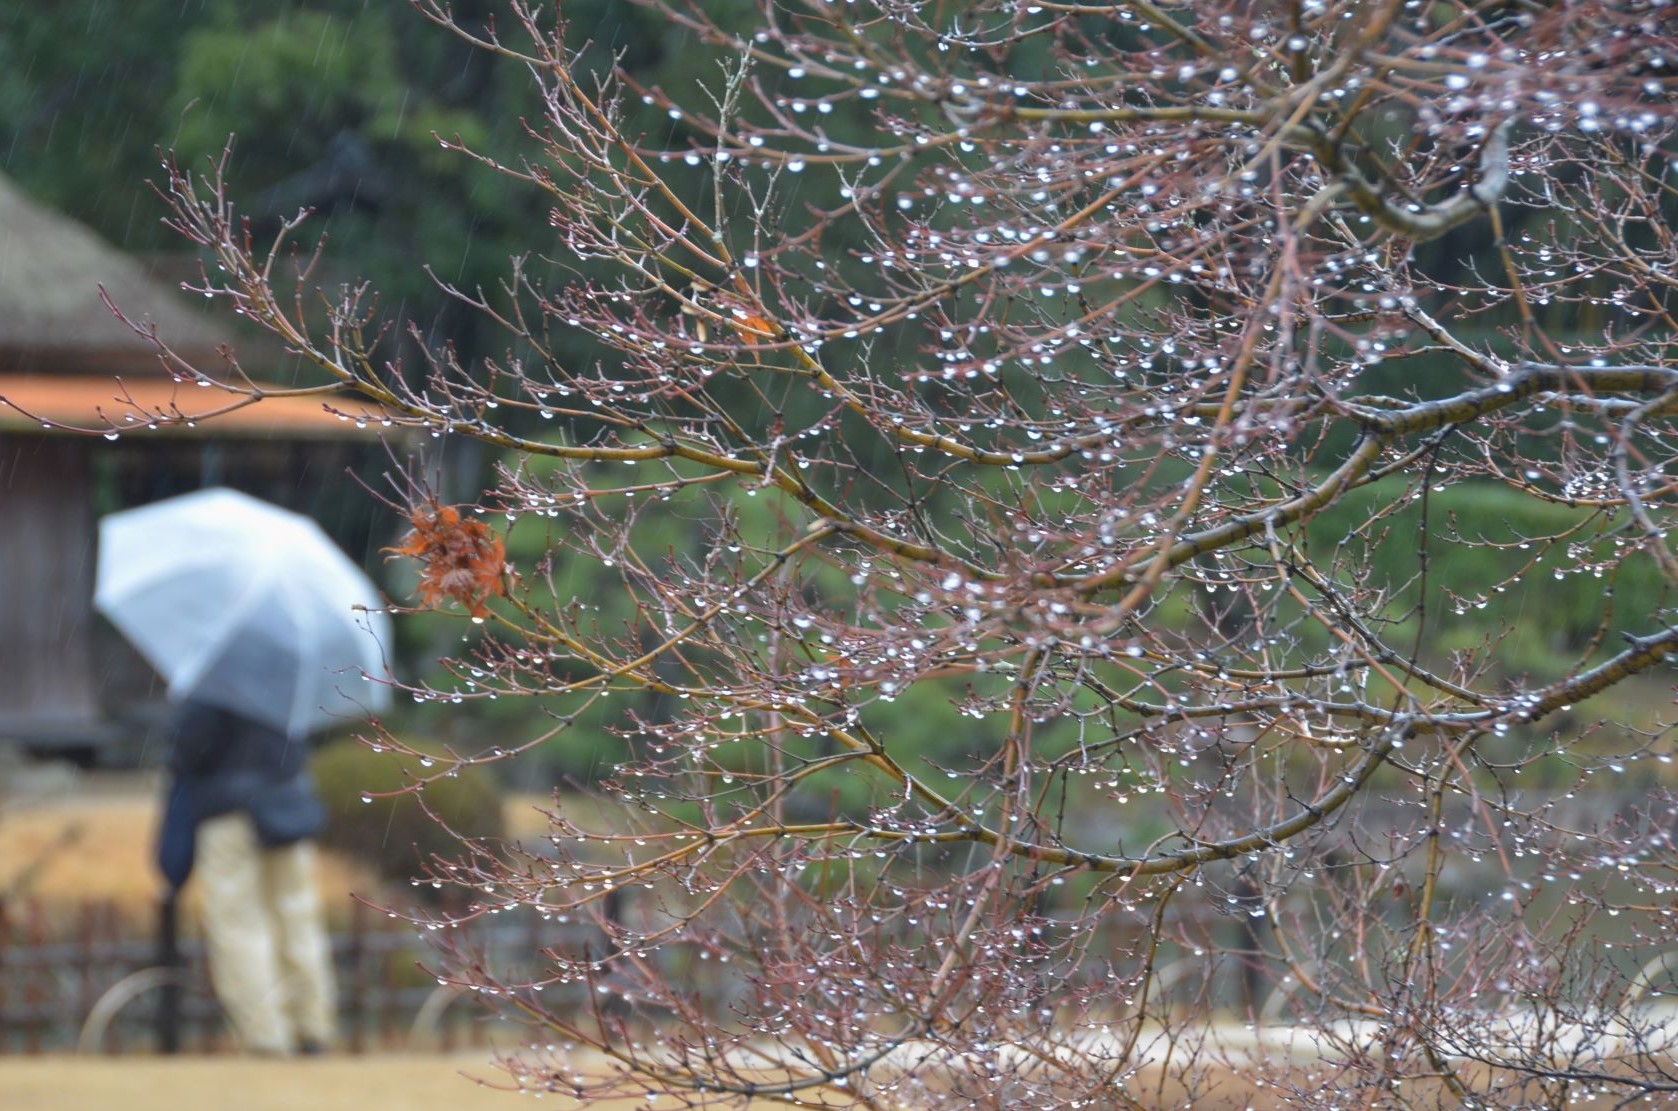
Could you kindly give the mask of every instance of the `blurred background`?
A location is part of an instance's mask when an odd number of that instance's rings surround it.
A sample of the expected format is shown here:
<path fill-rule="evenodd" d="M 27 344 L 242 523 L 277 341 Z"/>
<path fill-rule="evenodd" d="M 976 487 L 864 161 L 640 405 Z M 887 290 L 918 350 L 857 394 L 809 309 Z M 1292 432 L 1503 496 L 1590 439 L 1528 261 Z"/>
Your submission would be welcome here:
<path fill-rule="evenodd" d="M 227 168 L 237 202 L 259 240 L 304 207 L 317 212 L 309 234 L 329 237 L 317 284 L 370 280 L 393 327 L 389 356 L 415 353 L 409 331 L 474 357 L 488 346 L 473 315 L 441 296 L 425 269 L 464 288 L 494 285 L 512 254 L 544 250 L 542 203 L 439 147 L 440 134 L 496 157 L 517 157 L 522 120 L 537 106 L 528 73 L 497 65 L 397 5 L 354 2 L 135 4 L 77 0 L 58 5 L 13 5 L 0 12 L 0 373 L 0 391 L 28 413 L 0 406 L 0 491 L 12 519 L 0 555 L 9 588 L 0 597 L 0 738 L 30 756 L 59 756 L 83 767 L 143 766 L 156 758 L 147 737 L 162 708 L 153 673 L 81 600 L 91 580 L 93 523 L 103 514 L 207 486 L 224 484 L 310 515 L 382 581 L 390 575 L 379 552 L 406 528 L 361 487 L 393 492 L 383 476 L 422 448 L 325 415 L 316 400 L 295 406 L 267 403 L 238 419 L 92 440 L 45 429 L 33 417 L 98 428 L 123 396 L 153 406 L 178 396 L 150 349 L 96 301 L 98 284 L 133 318 L 150 321 L 184 355 L 213 371 L 221 344 L 233 344 L 251 377 L 279 385 L 320 380 L 262 336 L 241 332 L 227 310 L 183 297 L 179 286 L 198 277 L 200 262 L 162 222 L 163 206 L 147 184 L 160 178 L 160 152 L 173 150 L 183 166 L 205 170 L 233 142 Z M 569 9 L 580 36 L 634 64 L 655 66 L 673 52 L 625 6 L 599 1 Z M 472 445 L 429 442 L 421 464 L 445 498 L 475 497 L 494 461 Z M 398 669 L 406 678 L 459 640 L 443 623 L 402 622 Z M 466 25 L 482 24 L 493 5 L 471 2 L 457 6 Z"/>
<path fill-rule="evenodd" d="M 358 0 L 188 0 L 170 4 L 70 0 L 0 8 L 0 396 L 27 397 L 56 419 L 92 426 L 117 393 L 114 374 L 139 401 L 163 384 L 155 356 L 96 301 L 98 282 L 132 315 L 152 320 L 185 353 L 215 367 L 217 346 L 234 342 L 250 375 L 277 384 L 319 379 L 214 305 L 180 294 L 201 263 L 162 222 L 160 156 L 171 149 L 184 167 L 207 168 L 227 150 L 231 193 L 259 241 L 304 207 L 317 212 L 301 242 L 328 237 L 312 285 L 369 281 L 391 326 L 383 351 L 417 380 L 419 343 L 454 345 L 463 358 L 505 355 L 505 340 L 436 285 L 494 289 L 517 254 L 538 282 L 551 271 L 554 241 L 544 200 L 522 185 L 441 147 L 440 136 L 517 167 L 530 149 L 523 130 L 542 108 L 531 74 L 477 51 L 398 4 Z M 83 766 L 144 766 L 161 695 L 153 674 L 87 606 L 94 525 L 99 515 L 209 485 L 228 485 L 311 515 L 397 599 L 405 597 L 411 571 L 380 556 L 407 526 L 365 490 L 394 494 L 387 476 L 402 464 L 426 474 L 446 501 L 476 499 L 501 459 L 471 441 L 388 439 L 323 414 L 312 399 L 295 410 L 267 402 L 244 420 L 121 435 L 112 443 L 54 433 L 0 405 L 0 494 L 13 526 L 0 533 L 0 747 L 65 757 Z M 1455 484 L 1440 490 L 1439 504 L 1492 542 L 1437 551 L 1464 590 L 1493 596 L 1428 629 L 1424 655 L 1437 659 L 1519 621 L 1497 655 L 1508 674 L 1547 682 L 1594 633 L 1604 584 L 1587 575 L 1551 573 L 1496 543 L 1565 527 L 1574 511 L 1514 495 L 1494 484 Z M 611 0 L 567 2 L 570 38 L 588 66 L 617 64 L 678 100 L 719 76 L 712 54 L 640 8 Z M 521 699 L 399 711 L 396 732 L 444 743 L 492 725 L 513 739 L 542 709 Z M 592 774 L 612 752 L 597 730 L 581 728 L 505 772 L 527 789 Z M 462 622 L 428 615 L 398 621 L 397 675 L 408 682 L 435 676 L 435 658 L 461 649 Z M 1477 220 L 1418 249 L 1426 271 L 1448 281 L 1493 258 L 1489 229 Z M 1461 383 L 1460 367 L 1370 366 L 1359 379 L 1369 393 L 1444 392 Z M 1616 629 L 1659 607 L 1655 570 L 1634 562 L 1617 581 Z M 688 137 L 662 110 L 628 98 L 625 130 L 679 150 Z M 1608 308 L 1586 302 L 1543 308 L 1550 335 L 1599 331 Z M 1332 543 L 1367 509 L 1352 498 L 1311 526 Z M 547 549 L 541 526 L 523 522 L 506 536 L 515 563 Z M 1405 605 L 1410 554 L 1399 545 L 1367 556 L 1391 564 L 1395 608 Z M 504 12 L 497 0 L 465 0 L 452 6 L 462 27 L 481 28 Z M 600 597 L 600 569 L 559 568 L 559 590 Z M 582 363 L 598 354 L 576 335 L 557 335 L 561 356 Z M 910 696 L 878 711 L 913 723 L 929 711 Z M 753 4 L 707 4 L 713 18 L 750 22 Z M 1543 586 L 1543 602 L 1501 586 L 1514 575 Z M 705 172 L 676 162 L 662 169 L 690 186 Z M 1532 210 L 1511 209 L 1510 234 L 1520 233 Z M 796 189 L 820 191 L 817 175 L 804 175 Z"/>
<path fill-rule="evenodd" d="M 180 290 L 200 277 L 200 259 L 161 222 L 165 207 L 153 191 L 167 150 L 187 168 L 205 170 L 225 152 L 232 193 L 259 240 L 304 208 L 316 211 L 303 244 L 328 237 L 317 284 L 367 280 L 380 291 L 380 312 L 394 323 L 384 354 L 411 358 L 420 343 L 452 343 L 467 360 L 492 349 L 473 316 L 442 296 L 427 271 L 467 289 L 495 284 L 512 254 L 547 250 L 545 206 L 438 144 L 443 135 L 496 157 L 517 158 L 524 119 L 540 110 L 528 72 L 494 64 L 397 3 L 67 0 L 56 5 L 0 5 L 0 397 L 0 509 L 0 886 L 0 1051 L 71 1048 L 112 989 L 151 964 L 157 876 L 150 852 L 159 812 L 165 684 L 91 604 L 98 520 L 106 514 L 210 486 L 228 486 L 311 516 L 399 602 L 413 585 L 413 573 L 381 555 L 409 526 L 367 491 L 395 494 L 385 476 L 401 466 L 423 471 L 444 500 L 476 498 L 497 460 L 471 444 L 391 439 L 325 412 L 318 398 L 275 401 L 193 427 L 140 428 L 130 413 L 176 404 L 189 414 L 216 404 L 168 376 L 152 349 L 99 302 L 99 287 L 130 317 L 151 323 L 184 358 L 214 372 L 229 344 L 252 379 L 282 386 L 321 378 L 218 306 Z M 404 880 L 449 840 L 411 799 L 361 797 L 402 787 L 404 769 L 356 742 L 354 724 L 320 738 L 316 774 L 332 815 L 323 880 L 338 952 L 348 1048 L 404 1042 L 423 1018 L 420 1041 L 450 1041 L 436 981 L 415 967 L 425 950 L 412 930 L 349 900 L 348 893 L 412 900 Z M 484 835 L 538 829 L 549 786 L 588 773 L 599 757 L 598 730 L 588 740 L 491 775 L 464 773 L 427 791 L 427 806 L 461 829 Z M 568 6 L 580 40 L 643 69 L 680 64 L 680 43 L 612 0 Z M 400 703 L 389 724 L 418 747 L 440 749 L 492 727 L 514 733 L 540 708 L 475 702 L 460 711 Z M 464 618 L 427 615 L 398 620 L 392 667 L 402 681 L 442 678 L 434 660 L 461 647 Z M 188 1047 L 228 1046 L 201 975 L 201 952 L 189 936 L 186 951 L 198 975 L 185 1003 Z M 102 1049 L 151 1045 L 144 999 L 94 1033 Z M 464 25 L 480 26 L 499 5 L 469 0 L 456 6 Z M 543 544 L 537 534 L 512 538 L 515 558 Z M 46 422 L 87 429 L 117 425 L 102 435 L 73 435 Z"/>
<path fill-rule="evenodd" d="M 516 165 L 541 102 L 526 70 L 493 61 L 389 0 L 65 1 L 0 5 L 0 393 L 21 405 L 0 412 L 0 944 L 68 945 L 85 958 L 29 988 L 15 947 L 0 972 L 0 1049 L 69 1038 L 49 1015 L 81 1016 L 128 964 L 90 965 L 93 940 L 141 932 L 155 882 L 148 861 L 164 700 L 161 681 L 91 607 L 95 528 L 101 515 L 207 486 L 227 485 L 310 515 L 397 600 L 407 597 L 412 573 L 381 555 L 408 526 L 367 491 L 394 494 L 386 476 L 402 465 L 422 471 L 446 501 L 476 499 L 500 459 L 476 443 L 389 439 L 306 405 L 270 405 L 202 426 L 76 436 L 42 426 L 39 417 L 94 428 L 126 398 L 155 405 L 179 396 L 150 349 L 98 303 L 98 283 L 129 313 L 153 321 L 182 354 L 214 366 L 220 346 L 233 343 L 251 376 L 275 384 L 314 382 L 309 369 L 180 287 L 197 279 L 200 262 L 161 222 L 164 206 L 149 188 L 168 150 L 186 167 L 207 167 L 227 150 L 231 191 L 260 238 L 305 207 L 329 240 L 315 282 L 370 281 L 393 328 L 385 350 L 414 371 L 416 343 L 455 345 L 463 359 L 500 354 L 500 340 L 435 284 L 493 288 L 515 254 L 541 259 L 554 246 L 542 197 L 440 146 L 439 135 Z M 1435 507 L 1488 543 L 1436 551 L 1440 576 L 1488 599 L 1429 629 L 1431 657 L 1513 627 L 1498 657 L 1511 676 L 1548 680 L 1596 633 L 1603 582 L 1530 562 L 1518 539 L 1564 528 L 1574 511 L 1490 486 L 1441 489 Z M 388 983 L 416 1008 L 436 985 L 413 977 L 415 947 L 379 949 L 344 892 L 389 890 L 449 840 L 409 801 L 360 797 L 401 786 L 401 766 L 352 741 L 349 728 L 321 748 L 316 769 L 332 810 L 337 859 L 329 874 L 344 951 L 373 955 L 347 982 Z M 433 786 L 426 798 L 457 830 L 517 835 L 542 829 L 537 803 L 609 766 L 616 740 L 588 718 L 528 758 Z M 569 0 L 574 43 L 599 65 L 615 62 L 677 97 L 717 72 L 682 34 L 621 0 Z M 390 728 L 417 748 L 521 742 L 552 724 L 534 700 L 397 705 Z M 470 629 L 458 615 L 400 617 L 393 666 L 404 682 L 445 681 L 436 659 L 459 650 Z M 1616 628 L 1627 628 L 1664 604 L 1656 570 L 1628 563 L 1617 584 Z M 1432 273 L 1471 268 L 1490 248 L 1479 220 L 1426 245 Z M 1619 721 L 1651 721 L 1670 694 L 1653 678 L 1615 690 Z M 953 763 L 986 741 L 980 729 L 921 731 L 925 757 Z M 628 130 L 679 147 L 681 128 L 660 110 L 631 103 Z M 1329 543 L 1354 531 L 1370 507 L 1352 496 L 1311 524 Z M 553 575 L 557 593 L 604 597 L 601 568 L 567 567 Z M 1415 363 L 1371 369 L 1361 382 L 1371 393 L 1405 393 Z M 526 563 L 547 547 L 539 524 L 508 530 L 509 557 Z M 1368 558 L 1389 561 L 1401 610 L 1415 552 L 1396 544 Z M 934 719 L 915 691 L 877 714 L 903 723 Z M 496 0 L 460 0 L 453 7 L 463 26 L 480 26 L 502 7 Z M 750 18 L 745 0 L 705 5 L 716 18 Z M 31 998 L 23 1025 L 5 1026 L 5 1006 Z M 95 895 L 122 909 L 127 925 L 90 906 Z M 1551 329 L 1601 327 L 1584 318 Z"/>

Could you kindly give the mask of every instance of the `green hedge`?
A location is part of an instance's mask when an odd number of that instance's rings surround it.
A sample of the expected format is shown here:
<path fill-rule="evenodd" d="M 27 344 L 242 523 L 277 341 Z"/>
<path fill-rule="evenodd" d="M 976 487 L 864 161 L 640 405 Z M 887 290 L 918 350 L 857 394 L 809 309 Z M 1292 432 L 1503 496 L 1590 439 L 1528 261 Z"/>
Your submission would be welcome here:
<path fill-rule="evenodd" d="M 470 836 L 500 837 L 504 831 L 500 795 L 490 774 L 472 768 L 428 783 L 421 795 L 395 794 L 413 782 L 413 772 L 436 770 L 412 767 L 413 758 L 387 751 L 378 753 L 359 741 L 345 740 L 326 745 L 316 756 L 313 769 L 330 818 L 322 844 L 356 858 L 372 860 L 381 878 L 401 882 L 416 876 L 433 857 L 452 859 L 460 856 L 461 846 L 447 830 Z"/>
<path fill-rule="evenodd" d="M 1418 580 L 1421 501 L 1413 501 L 1359 537 L 1354 535 L 1376 510 L 1399 497 L 1404 488 L 1395 480 L 1356 490 L 1312 518 L 1302 531 L 1320 569 L 1336 559 L 1335 579 L 1344 583 L 1359 573 L 1393 593 L 1385 612 L 1396 618 L 1410 614 L 1419 601 L 1426 601 L 1423 656 L 1438 663 L 1454 652 L 1507 633 L 1494 654 L 1499 677 L 1553 681 L 1572 669 L 1595 635 L 1609 607 L 1608 635 L 1591 658 L 1595 661 L 1624 648 L 1621 633 L 1646 634 L 1663 623 L 1658 615 L 1676 601 L 1652 559 L 1640 553 L 1616 558 L 1613 539 L 1600 535 L 1620 522 L 1594 517 L 1589 511 L 1539 500 L 1494 482 L 1462 483 L 1432 492 L 1428 497 L 1427 581 Z M 1413 614 L 1390 640 L 1405 645 L 1415 627 Z M 1591 562 L 1619 563 L 1617 570 L 1597 570 Z"/>

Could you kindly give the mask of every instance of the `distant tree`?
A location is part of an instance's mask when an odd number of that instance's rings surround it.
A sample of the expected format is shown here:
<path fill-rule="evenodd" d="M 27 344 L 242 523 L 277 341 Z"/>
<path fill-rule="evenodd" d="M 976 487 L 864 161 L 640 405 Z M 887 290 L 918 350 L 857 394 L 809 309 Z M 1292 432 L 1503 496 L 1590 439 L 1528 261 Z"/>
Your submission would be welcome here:
<path fill-rule="evenodd" d="M 605 713 L 617 735 L 596 829 L 561 811 L 542 847 L 469 842 L 430 879 L 463 890 L 466 912 L 594 921 L 592 945 L 554 948 L 520 974 L 459 954 L 447 975 L 533 1023 L 536 1044 L 507 1067 L 519 1086 L 591 1097 L 645 1094 L 648 1104 L 1035 1108 L 1245 1105 L 1260 1084 L 1291 1106 L 1556 1106 L 1678 1093 L 1667 992 L 1678 879 L 1666 664 L 1678 645 L 1672 536 L 1677 395 L 1673 160 L 1678 24 L 1661 4 L 1616 2 L 768 3 L 744 35 L 717 26 L 701 4 L 650 7 L 679 50 L 718 63 L 709 92 L 670 91 L 585 63 L 538 8 L 469 26 L 422 0 L 420 14 L 537 80 L 526 154 L 509 162 L 443 143 L 541 199 L 549 214 L 498 289 L 444 288 L 504 335 L 504 352 L 475 362 L 434 344 L 421 374 L 379 360 L 380 308 L 363 286 L 309 293 L 292 220 L 269 243 L 242 223 L 221 174 L 172 169 L 166 190 L 176 228 L 213 258 L 202 287 L 408 428 L 502 448 L 510 460 L 476 506 L 446 506 L 416 473 L 396 478 L 427 607 L 457 611 L 483 634 L 421 701 L 534 699 L 550 727 L 457 753 L 461 765 L 567 743 L 579 715 Z M 1578 637 L 1531 650 L 1520 619 L 1491 637 L 1453 637 L 1488 603 L 1544 610 L 1556 579 L 1594 582 Z M 382 735 L 419 780 L 452 770 Z M 238 365 L 179 370 L 238 385 Z M 574 358 L 579 334 L 608 354 Z"/>
<path fill-rule="evenodd" d="M 433 33 L 399 7 L 348 0 L 283 0 L 255 6 L 236 0 L 205 0 L 189 5 L 114 5 L 95 0 L 68 0 L 53 4 L 8 6 L 0 15 L 0 166 L 42 199 L 57 205 L 132 252 L 181 247 L 160 225 L 143 189 L 131 187 L 157 168 L 160 145 L 191 164 L 218 155 L 234 129 L 240 138 L 229 167 L 250 194 L 243 209 L 266 231 L 304 206 L 313 209 L 359 276 L 378 280 L 389 311 L 430 326 L 446 301 L 414 266 L 406 246 L 423 227 L 434 263 L 454 278 L 488 281 L 507 257 L 512 229 L 525 227 L 536 210 L 512 188 L 489 187 L 439 148 L 434 134 L 460 135 L 483 150 L 510 151 L 521 132 L 503 97 L 526 86 L 521 74 L 500 69 L 466 45 Z M 470 342 L 459 316 L 444 321 L 457 343 Z M 478 5 L 458 4 L 463 19 Z M 419 180 L 426 189 L 393 187 Z"/>

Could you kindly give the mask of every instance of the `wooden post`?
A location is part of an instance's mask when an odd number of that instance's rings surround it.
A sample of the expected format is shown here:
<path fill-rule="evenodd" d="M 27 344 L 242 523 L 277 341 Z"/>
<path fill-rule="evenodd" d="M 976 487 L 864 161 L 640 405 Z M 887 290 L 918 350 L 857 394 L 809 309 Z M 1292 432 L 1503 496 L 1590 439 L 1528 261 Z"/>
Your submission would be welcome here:
<path fill-rule="evenodd" d="M 168 1055 L 179 1054 L 181 1047 L 181 1010 L 182 990 L 179 978 L 171 978 L 160 988 L 156 1020 L 157 1049 L 160 1053 Z M 178 972 L 183 968 L 178 935 L 179 913 L 179 891 L 171 887 L 161 899 L 158 910 L 158 929 L 156 959 L 159 966 Z"/>
<path fill-rule="evenodd" d="M 22 995 L 26 1011 L 33 1012 L 32 1016 L 25 1019 L 25 1052 L 32 1054 L 42 1053 L 44 1028 L 46 1024 L 44 1014 L 48 996 L 42 982 L 39 969 L 25 971 L 26 980 Z M 38 899 L 31 899 L 28 905 L 25 943 L 33 947 L 44 946 L 47 933 L 44 908 Z"/>
<path fill-rule="evenodd" d="M 0 898 L 0 1056 L 10 1052 L 11 1044 L 9 1033 L 8 1009 L 9 995 L 6 987 L 9 981 L 5 958 L 13 940 L 11 920 L 8 911 L 8 901 L 4 898 Z"/>
<path fill-rule="evenodd" d="M 367 911 L 366 905 L 358 900 L 351 903 L 351 925 L 347 948 L 347 989 L 343 1011 L 344 1034 L 349 1052 L 356 1054 L 365 1053 L 364 1018 L 366 986 L 364 964 L 364 951 Z"/>

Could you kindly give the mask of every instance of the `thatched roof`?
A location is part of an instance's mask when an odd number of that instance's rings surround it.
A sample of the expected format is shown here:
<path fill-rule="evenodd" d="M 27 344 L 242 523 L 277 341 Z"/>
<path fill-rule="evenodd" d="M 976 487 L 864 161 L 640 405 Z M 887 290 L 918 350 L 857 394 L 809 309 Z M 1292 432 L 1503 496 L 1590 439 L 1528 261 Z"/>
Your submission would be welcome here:
<path fill-rule="evenodd" d="M 178 355 L 211 372 L 223 368 L 217 350 L 234 338 L 224 323 L 176 291 L 176 284 L 153 279 L 142 265 L 75 221 L 37 203 L 0 174 L 0 432 L 115 432 L 216 437 L 353 438 L 375 435 L 382 415 L 376 406 L 344 396 L 285 396 L 279 387 L 262 386 L 267 396 L 255 405 L 238 405 L 241 393 L 172 379 L 153 346 L 120 320 L 100 301 L 100 286 L 131 320 L 153 326 Z"/>
<path fill-rule="evenodd" d="M 232 338 L 221 322 L 198 310 L 177 291 L 151 279 L 140 264 L 77 222 L 32 200 L 8 179 L 0 175 L 0 372 L 162 374 L 163 370 L 152 347 L 121 322 L 99 300 L 100 285 L 132 320 L 154 324 L 171 346 L 190 358 L 213 359 L 216 348 Z"/>

